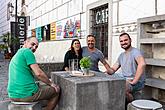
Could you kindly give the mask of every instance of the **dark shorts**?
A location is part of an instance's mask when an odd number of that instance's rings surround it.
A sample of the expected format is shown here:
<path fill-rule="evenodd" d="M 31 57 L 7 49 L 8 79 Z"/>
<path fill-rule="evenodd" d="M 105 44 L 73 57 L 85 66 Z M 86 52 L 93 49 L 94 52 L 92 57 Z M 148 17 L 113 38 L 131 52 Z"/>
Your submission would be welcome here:
<path fill-rule="evenodd" d="M 53 87 L 46 85 L 41 85 L 43 86 L 39 86 L 39 89 L 37 93 L 36 93 L 32 96 L 24 98 L 11 98 L 11 100 L 19 102 L 34 102 L 42 100 L 50 100 L 50 99 L 59 95 L 59 93 L 57 93 Z"/>

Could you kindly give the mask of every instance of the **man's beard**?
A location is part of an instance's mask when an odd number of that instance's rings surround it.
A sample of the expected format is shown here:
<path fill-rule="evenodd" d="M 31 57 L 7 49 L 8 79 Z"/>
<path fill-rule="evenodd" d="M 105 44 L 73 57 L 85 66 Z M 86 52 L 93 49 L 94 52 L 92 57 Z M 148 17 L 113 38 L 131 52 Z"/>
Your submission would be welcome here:
<path fill-rule="evenodd" d="M 88 43 L 88 48 L 93 49 L 94 48 L 94 44 L 90 43 L 89 45 Z"/>
<path fill-rule="evenodd" d="M 34 53 L 36 50 L 31 48 L 28 49 L 32 49 L 30 50 Z"/>
<path fill-rule="evenodd" d="M 131 46 L 131 44 L 130 44 L 125 47 L 121 47 L 125 50 L 128 50 Z"/>

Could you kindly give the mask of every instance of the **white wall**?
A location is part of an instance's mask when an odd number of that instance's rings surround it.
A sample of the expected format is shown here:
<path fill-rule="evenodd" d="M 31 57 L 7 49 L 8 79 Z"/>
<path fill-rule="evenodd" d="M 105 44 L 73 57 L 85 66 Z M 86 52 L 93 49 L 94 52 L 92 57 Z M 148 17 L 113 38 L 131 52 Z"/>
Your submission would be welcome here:
<path fill-rule="evenodd" d="M 86 7 L 87 5 L 95 2 L 99 0 L 25 0 L 26 4 L 27 6 L 28 4 L 27 12 L 29 17 L 30 15 L 31 19 L 31 27 L 30 25 L 29 29 L 35 28 L 39 26 L 45 25 L 51 22 L 59 20 L 63 17 L 70 16 L 76 13 L 82 12 L 86 12 Z M 137 18 L 143 18 L 141 17 L 151 16 L 155 15 L 155 0 L 120 0 L 119 5 L 119 18 L 117 18 L 117 2 L 115 2 L 119 0 L 112 0 L 114 1 L 113 6 L 113 25 L 118 25 L 132 22 L 136 22 Z M 6 20 L 7 12 L 6 13 L 7 5 L 7 4 L 9 1 L 13 3 L 13 4 L 15 8 L 15 0 L 0 0 L 1 7 L 0 8 L 0 35 L 1 35 L 9 31 L 10 31 L 9 21 Z M 157 8 L 158 6 L 157 14 L 165 14 L 165 10 L 164 3 L 165 5 L 165 0 L 157 0 L 158 3 Z M 20 4 L 21 0 L 18 0 L 18 13 L 20 10 Z M 66 12 L 62 13 L 60 13 L 61 8 L 63 10 L 67 10 Z M 83 22 L 86 22 L 86 17 L 84 17 Z M 64 3 L 68 3 L 64 6 L 62 6 L 62 4 L 66 4 Z M 10 20 L 14 21 L 14 17 Z M 119 20 L 118 23 L 120 24 L 117 24 L 117 19 Z M 53 10 L 53 11 L 50 10 L 54 9 Z M 67 12 L 67 14 L 63 14 L 66 13 Z"/>
<path fill-rule="evenodd" d="M 37 62 L 49 62 L 51 59 L 53 63 L 54 62 L 63 62 L 64 60 L 64 56 L 66 52 L 67 52 L 70 47 L 72 40 L 64 40 L 62 41 L 55 41 L 43 42 L 39 43 L 39 46 L 36 52 L 35 53 L 35 57 L 36 55 Z M 80 39 L 81 45 L 82 46 L 86 46 L 86 40 L 84 39 Z"/>
<path fill-rule="evenodd" d="M 97 1 L 97 0 L 68 0 L 51 0 L 45 1 L 47 0 L 40 0 L 43 2 L 39 2 L 39 0 L 29 0 L 30 5 L 29 6 L 29 14 L 32 18 L 30 29 L 40 26 L 48 24 L 54 21 L 57 21 L 68 17 L 78 13 L 83 12 L 81 16 L 81 28 L 83 31 L 83 36 L 86 36 L 86 27 L 87 23 L 86 19 L 87 5 L 88 5 Z M 113 6 L 113 28 L 120 27 L 120 32 L 117 33 L 113 31 L 112 42 L 112 54 L 111 59 L 112 64 L 111 65 L 115 62 L 119 54 L 123 51 L 120 47 L 120 45 L 118 39 L 119 34 L 121 34 L 121 28 L 125 28 L 129 27 L 128 26 L 124 24 L 135 23 L 136 24 L 137 19 L 143 17 L 151 16 L 155 15 L 155 4 L 154 0 L 121 0 L 119 3 L 119 8 L 117 8 L 117 0 L 112 0 L 114 1 Z M 42 58 L 45 56 L 54 56 L 54 61 L 57 62 L 62 62 L 63 60 L 64 55 L 70 45 L 71 41 L 72 40 L 65 40 L 63 41 L 54 41 L 42 42 L 40 45 L 36 54 L 38 61 L 43 59 Z M 165 9 L 163 5 L 165 2 L 164 0 L 158 0 L 158 14 L 162 14 L 165 13 Z M 128 32 L 131 36 L 133 41 L 132 44 L 135 47 L 137 47 L 137 32 L 136 30 L 132 33 Z M 85 40 L 81 42 L 83 43 L 84 42 L 85 44 Z M 116 16 L 118 12 L 119 16 Z M 127 33 L 127 29 L 126 28 L 125 31 Z M 55 52 L 51 52 L 55 50 L 57 51 Z M 51 11 L 49 11 L 53 9 L 55 10 Z M 60 50 L 58 50 L 59 48 L 60 46 Z"/>
<path fill-rule="evenodd" d="M 87 31 L 86 27 L 87 23 L 86 19 L 87 5 L 88 5 L 97 1 L 99 0 L 25 0 L 26 4 L 27 6 L 28 4 L 27 13 L 29 17 L 30 15 L 30 23 L 29 30 L 38 27 L 48 24 L 55 21 L 59 21 L 60 20 L 81 12 L 81 24 L 81 28 L 83 37 L 85 37 Z M 154 16 L 155 14 L 155 0 L 120 0 L 118 9 L 117 4 L 119 0 L 113 0 L 113 8 L 112 12 L 113 16 L 112 22 L 113 21 L 113 30 L 112 43 L 112 56 L 111 61 L 113 65 L 119 54 L 123 51 L 120 46 L 118 39 L 118 36 L 121 34 L 123 27 L 127 33 L 127 28 L 129 27 L 129 24 L 135 23 L 135 26 L 138 18 L 140 18 L 150 16 Z M 53 59 L 53 62 L 63 62 L 63 60 L 65 53 L 68 49 L 70 47 L 71 41 L 71 40 L 64 40 L 60 41 L 53 41 L 41 42 L 35 54 L 38 62 L 42 62 L 46 61 L 46 57 L 49 59 Z M 9 32 L 10 31 L 10 27 L 9 22 L 15 20 L 14 17 L 9 20 L 11 21 L 7 21 L 6 17 L 7 15 L 6 8 L 7 10 L 7 4 L 9 1 L 13 3 L 14 7 L 15 5 L 15 0 L 0 0 L 1 7 L 0 8 L 0 36 L 5 33 Z M 157 14 L 165 14 L 165 10 L 164 3 L 165 5 L 165 0 L 157 0 L 158 3 L 157 8 Z M 132 45 L 137 48 L 137 32 L 136 30 L 132 32 L 129 32 L 132 38 Z M 81 41 L 82 46 L 86 45 L 86 40 L 84 39 L 79 40 Z M 18 0 L 18 13 L 20 10 L 20 1 L 22 0 Z M 119 32 L 116 32 L 117 29 L 119 29 Z M 101 66 L 102 70 L 104 70 L 103 66 L 102 68 Z"/>
<path fill-rule="evenodd" d="M 137 21 L 137 18 L 149 16 L 153 16 L 155 12 L 154 11 L 155 7 L 154 9 L 154 1 L 156 0 L 124 0 L 120 2 L 119 7 L 119 23 L 122 24 L 126 23 L 135 22 Z"/>
<path fill-rule="evenodd" d="M 28 15 L 30 15 L 31 19 L 31 26 L 29 26 L 29 30 L 34 28 L 48 24 L 49 24 L 52 22 L 61 20 L 72 16 L 76 14 L 82 13 L 81 16 L 81 23 L 82 37 L 85 39 L 80 39 L 81 44 L 82 46 L 86 45 L 86 39 L 85 41 L 86 31 L 86 12 L 85 14 L 86 9 L 86 5 L 87 5 L 92 2 L 95 2 L 96 0 L 91 1 L 81 0 L 41 0 L 39 3 L 39 0 L 29 0 L 27 1 L 28 7 Z M 53 59 L 53 62 L 63 62 L 65 53 L 69 48 L 72 40 L 62 40 L 60 41 L 51 41 L 41 42 L 35 54 L 38 62 L 46 62 L 46 59 L 51 60 L 49 59 Z"/>
<path fill-rule="evenodd" d="M 31 25 L 29 26 L 29 30 L 34 28 L 49 24 L 54 21 L 57 21 L 81 12 L 82 13 L 81 18 L 81 28 L 83 31 L 83 36 L 86 36 L 86 27 L 87 23 L 86 19 L 87 5 L 88 5 L 97 1 L 99 0 L 25 0 L 26 4 L 27 6 L 28 4 L 27 12 L 30 17 L 31 22 L 30 20 Z M 125 24 L 130 24 L 128 23 L 136 22 L 138 18 L 146 17 L 155 15 L 155 0 L 121 0 L 119 3 L 119 9 L 118 11 L 117 2 L 119 0 L 113 0 L 113 8 L 112 12 L 113 16 L 113 27 L 115 30 L 117 26 L 125 28 Z M 63 61 L 63 57 L 65 52 L 70 45 L 71 41 L 72 40 L 67 40 L 63 41 L 53 41 L 41 42 L 37 52 L 36 53 L 37 58 L 39 61 L 40 57 L 47 56 L 53 56 L 55 57 L 55 61 L 59 62 Z M 9 1 L 13 2 L 13 6 L 15 2 L 14 0 L 0 0 L 1 7 L 0 8 L 0 35 L 9 31 L 9 22 L 7 22 L 6 17 L 6 8 L 8 1 Z M 116 58 L 118 55 L 122 50 L 120 47 L 118 40 L 118 36 L 121 32 L 117 33 L 113 30 L 112 43 L 112 63 L 116 62 Z M 157 0 L 158 4 L 158 7 L 157 14 L 165 14 L 165 10 L 164 3 L 165 5 L 165 0 Z M 136 48 L 137 40 L 137 31 L 134 31 L 134 33 L 130 35 L 133 37 L 133 44 Z M 22 0 L 18 0 L 18 13 L 20 9 L 20 1 Z M 84 38 L 84 41 L 82 41 L 82 44 L 86 44 Z M 10 19 L 14 21 L 14 18 Z"/>

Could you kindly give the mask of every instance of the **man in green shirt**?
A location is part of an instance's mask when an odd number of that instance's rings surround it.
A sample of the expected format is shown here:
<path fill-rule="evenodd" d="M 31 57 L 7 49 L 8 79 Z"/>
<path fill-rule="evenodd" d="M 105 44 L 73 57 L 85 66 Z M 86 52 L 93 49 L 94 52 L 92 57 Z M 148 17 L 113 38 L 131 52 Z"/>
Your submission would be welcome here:
<path fill-rule="evenodd" d="M 34 37 L 30 37 L 29 39 L 28 37 L 23 46 L 23 48 L 19 49 L 15 55 L 13 57 L 10 62 L 9 67 L 9 71 L 8 90 L 8 94 L 11 100 L 21 102 L 31 102 L 43 100 L 48 100 L 48 103 L 45 109 L 48 110 L 54 110 L 55 107 L 58 101 L 60 89 L 59 86 L 51 82 L 44 72 L 39 68 L 38 64 L 36 64 L 35 56 L 34 56 L 33 52 L 35 52 L 38 46 L 38 42 L 36 38 Z M 36 77 L 47 85 L 43 87 L 42 86 L 38 86 L 36 83 L 35 77 Z"/>

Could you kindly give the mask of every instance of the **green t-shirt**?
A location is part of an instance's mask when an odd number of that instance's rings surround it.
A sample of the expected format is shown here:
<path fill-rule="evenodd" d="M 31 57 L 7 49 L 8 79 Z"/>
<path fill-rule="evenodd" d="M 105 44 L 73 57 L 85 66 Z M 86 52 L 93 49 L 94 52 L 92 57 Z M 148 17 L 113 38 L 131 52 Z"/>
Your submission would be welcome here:
<path fill-rule="evenodd" d="M 33 53 L 30 49 L 26 48 L 22 48 L 18 50 L 18 51 L 14 56 L 10 62 L 9 67 L 9 75 L 8 90 L 8 94 L 10 98 L 25 98 L 31 96 L 37 92 L 38 90 L 38 86 L 35 82 L 34 74 L 33 73 L 30 67 L 31 64 L 35 64 L 36 62 L 35 57 Z"/>

